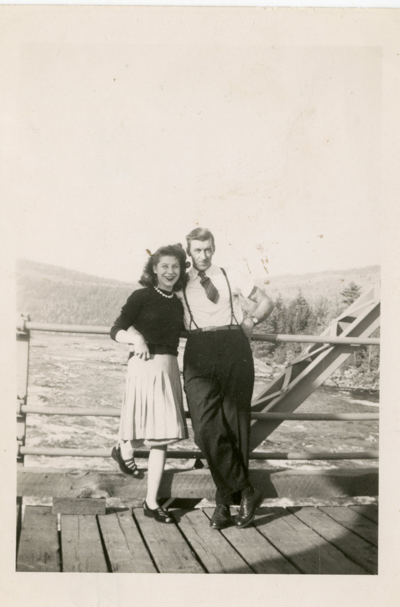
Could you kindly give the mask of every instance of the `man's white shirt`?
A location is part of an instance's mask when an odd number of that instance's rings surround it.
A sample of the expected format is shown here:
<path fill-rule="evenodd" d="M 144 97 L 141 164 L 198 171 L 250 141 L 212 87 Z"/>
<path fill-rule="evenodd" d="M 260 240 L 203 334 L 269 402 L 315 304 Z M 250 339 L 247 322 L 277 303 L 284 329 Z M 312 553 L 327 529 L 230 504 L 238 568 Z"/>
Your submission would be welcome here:
<path fill-rule="evenodd" d="M 192 267 L 189 272 L 189 281 L 186 287 L 186 296 L 196 325 L 192 322 L 190 327 L 190 315 L 184 298 L 183 291 L 177 292 L 177 296 L 181 299 L 184 307 L 184 321 L 186 329 L 192 329 L 201 328 L 227 325 L 231 324 L 231 308 L 230 303 L 229 290 L 226 279 L 220 267 L 213 265 L 204 273 L 209 277 L 219 293 L 219 299 L 217 303 L 214 303 L 208 299 L 204 288 L 200 282 L 200 278 L 196 269 Z M 249 297 L 254 288 L 254 283 L 249 276 L 242 275 L 233 270 L 224 268 L 228 278 L 232 294 L 233 310 L 236 319 L 239 324 L 243 321 L 243 314 L 240 302 L 239 296 Z"/>

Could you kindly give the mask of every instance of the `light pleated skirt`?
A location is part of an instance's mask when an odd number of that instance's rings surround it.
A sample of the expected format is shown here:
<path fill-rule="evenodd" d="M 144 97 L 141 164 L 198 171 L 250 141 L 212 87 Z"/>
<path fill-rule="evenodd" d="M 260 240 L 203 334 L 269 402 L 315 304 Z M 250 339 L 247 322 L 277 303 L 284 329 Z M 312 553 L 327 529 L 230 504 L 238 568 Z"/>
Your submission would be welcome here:
<path fill-rule="evenodd" d="M 165 354 L 155 354 L 147 361 L 135 356 L 129 358 L 125 391 L 120 418 L 119 439 L 123 441 L 144 439 L 145 444 L 166 444 L 188 438 L 188 433 L 183 405 L 182 392 L 177 356 Z"/>

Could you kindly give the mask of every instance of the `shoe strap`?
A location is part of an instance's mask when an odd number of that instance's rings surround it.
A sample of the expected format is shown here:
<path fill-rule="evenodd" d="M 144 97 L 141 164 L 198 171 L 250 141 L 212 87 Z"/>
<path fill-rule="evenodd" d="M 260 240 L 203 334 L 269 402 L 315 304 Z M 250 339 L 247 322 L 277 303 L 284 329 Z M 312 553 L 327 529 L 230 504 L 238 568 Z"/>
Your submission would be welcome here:
<path fill-rule="evenodd" d="M 133 470 L 137 468 L 137 466 L 134 458 L 130 458 L 126 460 L 124 458 L 123 460 L 124 464 L 129 468 Z"/>

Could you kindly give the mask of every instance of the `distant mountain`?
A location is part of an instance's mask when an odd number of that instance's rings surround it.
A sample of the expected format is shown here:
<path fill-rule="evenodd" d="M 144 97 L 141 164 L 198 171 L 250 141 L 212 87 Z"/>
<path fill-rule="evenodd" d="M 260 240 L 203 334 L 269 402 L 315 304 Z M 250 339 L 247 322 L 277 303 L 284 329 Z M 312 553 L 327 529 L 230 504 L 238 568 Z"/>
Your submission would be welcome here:
<path fill-rule="evenodd" d="M 300 290 L 305 298 L 310 302 L 314 302 L 320 297 L 324 297 L 333 302 L 341 299 L 340 294 L 349 283 L 353 282 L 360 286 L 363 291 L 375 282 L 380 279 L 380 266 L 368 266 L 368 267 L 344 270 L 331 270 L 322 272 L 297 275 L 290 274 L 278 276 L 267 277 L 267 279 L 262 279 L 256 280 L 257 286 L 264 290 L 273 298 L 277 297 L 279 293 L 285 301 L 289 301 L 295 298 Z"/>
<path fill-rule="evenodd" d="M 97 276 L 58 266 L 33 261 L 26 259 L 18 259 L 16 265 L 16 270 L 20 277 L 35 277 L 41 279 L 51 280 L 58 283 L 72 284 L 83 283 L 91 283 L 114 286 L 128 285 L 126 283 L 108 278 L 104 278 Z"/>
<path fill-rule="evenodd" d="M 138 283 L 130 284 L 111 279 L 91 275 L 57 266 L 22 259 L 17 261 L 17 304 L 18 312 L 28 314 L 32 320 L 39 322 L 48 322 L 73 324 L 111 325 L 131 292 L 139 287 Z"/>
<path fill-rule="evenodd" d="M 131 284 L 116 280 L 91 275 L 57 266 L 22 259 L 17 261 L 17 302 L 18 312 L 28 314 L 33 321 L 73 324 L 111 325 L 131 292 L 140 286 L 137 282 Z M 281 294 L 284 300 L 290 301 L 296 297 L 300 289 L 307 300 L 313 302 L 322 296 L 333 302 L 340 300 L 340 292 L 352 281 L 359 285 L 363 289 L 379 279 L 380 273 L 379 265 L 364 268 L 340 271 L 330 271 L 297 275 L 287 275 L 271 277 L 268 285 L 261 279 L 256 282 L 259 287 L 264 289 L 273 298 Z"/>

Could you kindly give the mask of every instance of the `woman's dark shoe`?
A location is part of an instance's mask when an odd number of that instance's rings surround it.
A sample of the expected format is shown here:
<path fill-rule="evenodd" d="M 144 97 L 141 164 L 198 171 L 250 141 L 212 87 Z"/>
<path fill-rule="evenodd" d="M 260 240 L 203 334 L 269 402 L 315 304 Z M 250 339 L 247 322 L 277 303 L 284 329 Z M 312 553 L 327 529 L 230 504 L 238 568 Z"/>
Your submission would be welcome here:
<path fill-rule="evenodd" d="M 124 460 L 121 455 L 120 446 L 118 445 L 112 449 L 111 455 L 114 460 L 118 463 L 120 469 L 124 474 L 132 476 L 135 478 L 143 478 L 143 474 L 138 468 L 133 457 L 128 460 Z"/>
<path fill-rule="evenodd" d="M 210 526 L 214 529 L 218 530 L 223 529 L 231 525 L 232 519 L 231 520 L 230 508 L 228 505 L 218 504 L 215 509 L 210 522 Z"/>
<path fill-rule="evenodd" d="M 160 507 L 154 509 L 150 509 L 145 500 L 143 504 L 144 516 L 155 519 L 157 522 L 170 524 L 174 522 L 171 516 L 164 510 Z"/>

